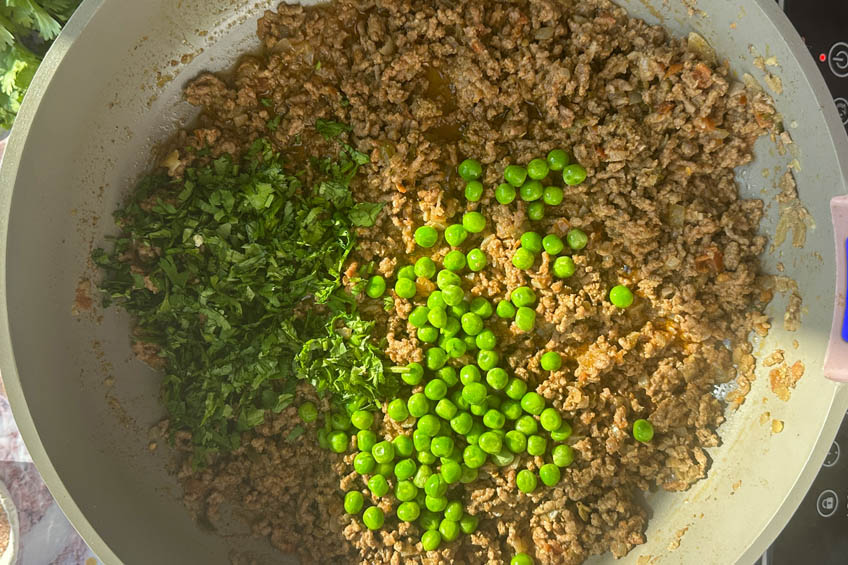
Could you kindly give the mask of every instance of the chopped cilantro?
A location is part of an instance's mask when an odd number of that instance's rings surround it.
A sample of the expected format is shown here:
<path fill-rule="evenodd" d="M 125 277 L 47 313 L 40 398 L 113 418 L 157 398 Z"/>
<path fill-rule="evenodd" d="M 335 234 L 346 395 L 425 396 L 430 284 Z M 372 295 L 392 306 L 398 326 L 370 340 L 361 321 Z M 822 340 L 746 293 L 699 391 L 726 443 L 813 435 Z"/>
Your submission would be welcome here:
<path fill-rule="evenodd" d="M 315 185 L 305 187 L 303 177 L 286 171 L 283 158 L 272 151 L 269 142 L 258 139 L 239 163 L 223 156 L 201 167 L 187 169 L 182 180 L 156 174 L 142 180 L 126 205 L 114 214 L 121 231 L 111 251 L 95 250 L 93 260 L 104 269 L 104 303 L 116 302 L 136 318 L 136 339 L 155 345 L 165 365 L 162 393 L 174 430 L 190 430 L 199 461 L 209 452 L 231 450 L 240 444 L 240 433 L 264 422 L 266 410 L 278 413 L 291 403 L 297 379 L 305 379 L 341 401 L 374 404 L 397 387 L 394 376 L 384 372 L 381 355 L 371 336 L 373 323 L 360 319 L 353 299 L 341 287 L 342 268 L 355 243 L 354 227 L 372 225 L 383 205 L 354 202 L 349 186 L 365 157 L 343 143 L 338 158 L 313 160 Z"/>

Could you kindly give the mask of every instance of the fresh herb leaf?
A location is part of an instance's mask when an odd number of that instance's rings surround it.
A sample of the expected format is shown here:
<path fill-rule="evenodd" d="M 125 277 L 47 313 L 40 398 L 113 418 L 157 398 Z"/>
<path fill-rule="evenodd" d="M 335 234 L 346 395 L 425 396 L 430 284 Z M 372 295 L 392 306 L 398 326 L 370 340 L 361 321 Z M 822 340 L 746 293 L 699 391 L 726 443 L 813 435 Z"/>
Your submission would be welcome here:
<path fill-rule="evenodd" d="M 353 224 L 358 227 L 369 227 L 373 226 L 379 213 L 384 208 L 384 203 L 363 203 L 356 203 L 351 210 L 350 217 Z"/>
<path fill-rule="evenodd" d="M 334 138 L 345 132 L 352 130 L 349 125 L 334 121 L 321 119 L 317 119 L 315 125 L 316 131 L 329 140 Z"/>
<path fill-rule="evenodd" d="M 266 126 L 267 126 L 269 130 L 274 131 L 278 129 L 280 122 L 281 124 L 282 115 L 278 115 L 273 118 L 267 122 Z"/>

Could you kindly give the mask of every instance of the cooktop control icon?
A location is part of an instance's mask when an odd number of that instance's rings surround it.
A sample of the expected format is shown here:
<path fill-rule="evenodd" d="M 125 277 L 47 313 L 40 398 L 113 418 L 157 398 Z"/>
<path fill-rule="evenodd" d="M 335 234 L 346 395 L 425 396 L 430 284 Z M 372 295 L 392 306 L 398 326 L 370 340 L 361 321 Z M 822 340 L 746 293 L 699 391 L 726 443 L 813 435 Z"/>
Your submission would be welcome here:
<path fill-rule="evenodd" d="M 828 468 L 834 466 L 838 462 L 840 455 L 840 447 L 838 443 L 834 441 L 830 448 L 824 461 L 823 466 Z"/>
<path fill-rule="evenodd" d="M 831 516 L 836 512 L 839 502 L 837 493 L 831 489 L 827 489 L 820 493 L 817 500 L 817 510 L 819 515 L 826 518 Z"/>
<path fill-rule="evenodd" d="M 835 76 L 842 78 L 848 77 L 848 43 L 842 42 L 837 42 L 832 45 L 827 58 L 829 67 Z"/>

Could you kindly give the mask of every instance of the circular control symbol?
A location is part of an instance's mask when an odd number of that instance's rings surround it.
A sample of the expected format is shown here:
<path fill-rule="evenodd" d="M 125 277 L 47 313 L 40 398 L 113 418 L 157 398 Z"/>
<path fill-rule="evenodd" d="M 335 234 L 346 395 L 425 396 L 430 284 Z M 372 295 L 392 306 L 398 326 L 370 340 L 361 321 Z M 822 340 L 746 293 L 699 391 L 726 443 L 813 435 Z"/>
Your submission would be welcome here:
<path fill-rule="evenodd" d="M 848 102 L 845 98 L 839 97 L 834 100 L 841 120 L 844 125 L 848 125 Z"/>
<path fill-rule="evenodd" d="M 840 78 L 848 77 L 848 43 L 842 42 L 837 42 L 831 46 L 828 56 L 828 64 L 830 69 L 834 75 Z"/>
<path fill-rule="evenodd" d="M 835 465 L 839 459 L 840 455 L 840 447 L 838 443 L 834 441 L 829 450 L 823 464 L 824 467 L 831 467 Z"/>
<path fill-rule="evenodd" d="M 829 489 L 821 492 L 817 499 L 817 510 L 820 516 L 827 518 L 831 516 L 836 512 L 838 505 L 838 496 L 835 491 Z"/>

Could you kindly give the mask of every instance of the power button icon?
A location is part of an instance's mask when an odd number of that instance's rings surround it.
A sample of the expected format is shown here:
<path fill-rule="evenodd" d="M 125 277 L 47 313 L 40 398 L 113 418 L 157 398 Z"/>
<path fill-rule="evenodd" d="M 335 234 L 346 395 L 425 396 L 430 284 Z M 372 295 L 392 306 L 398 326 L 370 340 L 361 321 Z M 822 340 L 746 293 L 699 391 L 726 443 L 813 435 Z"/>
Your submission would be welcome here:
<path fill-rule="evenodd" d="M 848 43 L 842 42 L 837 42 L 831 46 L 828 56 L 828 64 L 831 71 L 836 76 L 840 78 L 848 77 Z"/>

